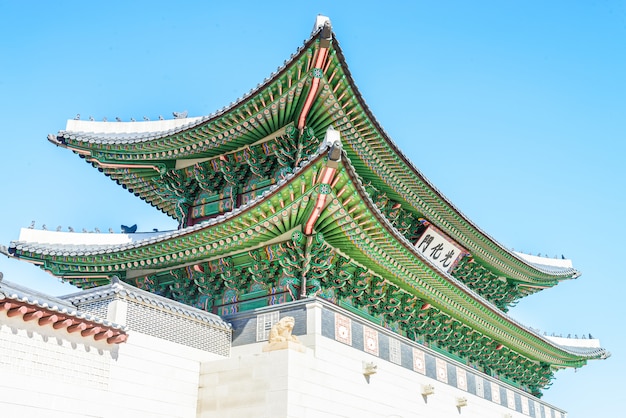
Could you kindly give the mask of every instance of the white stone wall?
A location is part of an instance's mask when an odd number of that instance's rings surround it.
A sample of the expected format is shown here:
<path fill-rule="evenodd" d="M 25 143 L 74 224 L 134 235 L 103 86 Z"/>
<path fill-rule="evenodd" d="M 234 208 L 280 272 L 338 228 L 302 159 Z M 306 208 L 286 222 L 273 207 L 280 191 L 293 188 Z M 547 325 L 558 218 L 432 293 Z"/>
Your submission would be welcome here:
<path fill-rule="evenodd" d="M 232 348 L 230 359 L 203 364 L 201 370 L 198 409 L 200 418 L 240 418 L 247 417 L 288 418 L 315 417 L 323 418 L 338 417 L 390 417 L 397 418 L 422 417 L 517 418 L 533 416 L 537 418 L 560 417 L 560 413 L 528 396 L 519 393 L 515 396 L 514 390 L 486 377 L 479 376 L 473 371 L 473 384 L 481 389 L 468 391 L 467 378 L 471 370 L 460 365 L 456 366 L 454 385 L 447 381 L 447 376 L 429 377 L 415 365 L 413 369 L 379 357 L 377 348 L 363 344 L 363 349 L 341 342 L 342 335 L 334 339 L 322 334 L 322 304 L 312 303 L 307 306 L 307 334 L 297 336 L 306 348 L 303 352 L 291 349 L 263 352 L 265 342 L 240 345 Z M 493 388 L 498 392 L 505 390 L 506 396 L 495 401 L 473 393 L 482 393 Z M 377 372 L 369 376 L 364 376 L 364 363 L 374 363 Z M 451 361 L 437 357 L 437 373 L 440 365 L 445 371 Z M 424 397 L 422 393 L 425 385 L 434 386 L 434 394 Z M 468 403 L 461 407 L 457 406 L 461 397 Z M 369 333 L 363 332 L 362 338 L 368 338 Z M 521 408 L 514 403 L 521 399 Z M 530 402 L 535 413 L 531 413 Z"/>
<path fill-rule="evenodd" d="M 228 359 L 204 363 L 201 370 L 198 401 L 198 417 L 203 418 L 284 417 L 288 416 L 288 402 L 289 398 L 288 389 L 288 360 L 293 351 L 285 350 L 261 353 L 263 343 L 243 346 Z"/>
<path fill-rule="evenodd" d="M 131 333 L 128 342 L 119 346 L 119 357 L 111 364 L 109 395 L 116 405 L 115 413 L 109 416 L 124 416 L 177 417 L 196 417 L 197 392 L 201 362 L 213 360 L 219 356 L 141 334 Z"/>
<path fill-rule="evenodd" d="M 376 357 L 363 352 L 358 352 L 351 347 L 328 339 L 318 339 L 315 353 L 309 352 L 302 354 L 293 352 L 289 357 L 289 379 L 290 390 L 289 417 L 356 417 L 462 417 L 502 418 L 506 412 L 516 417 L 515 412 L 468 393 L 392 363 L 380 360 Z M 377 372 L 367 378 L 363 373 L 363 362 L 373 362 L 377 367 Z M 427 397 L 421 396 L 423 385 L 433 385 L 435 393 Z M 458 398 L 467 398 L 467 405 L 459 409 L 457 405 Z"/>
<path fill-rule="evenodd" d="M 25 322 L 20 317 L 8 318 L 5 312 L 0 312 L 0 416 L 65 417 L 196 417 L 200 364 L 223 357 L 135 332 L 129 332 L 128 342 L 117 345 L 111 345 L 71 334 L 64 330 L 56 330 L 50 325 L 44 327 L 38 326 L 37 321 Z"/>
<path fill-rule="evenodd" d="M 512 417 L 528 416 L 511 410 L 505 405 L 499 405 L 396 365 L 329 339 L 318 338 L 314 350 L 308 347 L 305 353 L 287 349 L 262 353 L 262 343 L 233 349 L 233 358 L 203 364 L 201 372 L 198 418 L 241 418 L 245 417 L 290 418 L 314 417 L 318 418 L 343 417 L 447 417 L 504 418 L 508 413 Z M 377 364 L 377 372 L 367 379 L 363 372 L 363 361 Z M 434 385 L 435 393 L 425 398 L 421 394 L 423 385 Z M 456 405 L 459 397 L 467 398 L 467 405 L 459 410 Z M 302 338 L 306 343 L 313 339 Z"/>
<path fill-rule="evenodd" d="M 347 338 L 340 330 L 346 318 L 355 323 L 363 320 L 344 311 L 331 322 L 328 313 L 337 309 L 326 303 L 315 302 L 306 305 L 306 316 L 294 305 L 284 312 L 298 316 L 306 325 L 298 337 L 302 343 L 302 351 L 287 349 L 263 352 L 266 342 L 256 342 L 254 315 L 248 315 L 250 338 L 240 338 L 244 343 L 232 348 L 229 358 L 131 330 L 126 343 L 110 345 L 48 326 L 40 327 L 36 321 L 24 322 L 21 316 L 8 318 L 5 311 L 0 313 L 0 416 L 67 417 L 177 417 L 222 418 L 265 417 L 269 418 L 346 417 L 478 417 L 482 418 L 561 417 L 561 413 L 531 397 L 444 358 L 437 357 L 437 375 L 433 373 L 435 360 L 431 357 L 431 374 L 425 373 L 413 353 L 410 364 L 406 364 L 407 346 L 401 354 L 402 362 L 390 345 L 386 352 L 379 344 L 389 331 L 370 324 L 352 328 L 354 334 Z M 438 374 L 440 365 L 447 362 L 448 369 L 456 379 L 454 384 Z M 481 396 L 492 384 L 503 398 Z M 123 304 L 110 306 L 111 312 L 118 312 L 116 319 L 123 322 Z M 377 373 L 364 375 L 364 363 L 374 363 Z M 434 394 L 424 398 L 422 392 L 425 385 L 434 386 Z M 474 376 L 472 394 L 467 390 L 470 373 Z M 468 405 L 457 408 L 458 398 L 465 398 Z"/>

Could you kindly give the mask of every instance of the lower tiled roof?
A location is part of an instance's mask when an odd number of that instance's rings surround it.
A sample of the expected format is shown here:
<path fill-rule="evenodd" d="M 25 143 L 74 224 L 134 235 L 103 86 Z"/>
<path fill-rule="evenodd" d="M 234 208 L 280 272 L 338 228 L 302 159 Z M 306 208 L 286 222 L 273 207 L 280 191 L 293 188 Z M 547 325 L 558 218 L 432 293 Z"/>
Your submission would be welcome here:
<path fill-rule="evenodd" d="M 105 340 L 109 344 L 118 344 L 126 341 L 127 335 L 125 327 L 103 319 L 99 317 L 81 312 L 70 303 L 61 299 L 45 295 L 41 293 L 0 279 L 0 312 L 5 311 L 8 318 L 21 317 L 25 322 L 36 321 L 38 325 L 44 327 L 50 325 L 56 330 L 65 330 L 69 333 L 78 333 L 85 338 L 92 338 L 97 341 Z"/>

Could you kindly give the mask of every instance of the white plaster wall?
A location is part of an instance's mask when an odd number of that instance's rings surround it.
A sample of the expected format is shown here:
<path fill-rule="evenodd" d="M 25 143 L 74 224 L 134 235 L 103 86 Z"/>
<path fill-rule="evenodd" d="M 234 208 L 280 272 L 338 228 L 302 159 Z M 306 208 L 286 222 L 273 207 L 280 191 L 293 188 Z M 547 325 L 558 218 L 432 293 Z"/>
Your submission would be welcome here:
<path fill-rule="evenodd" d="M 307 320 L 309 335 L 299 337 L 306 349 L 302 352 L 289 349 L 263 352 L 264 342 L 232 348 L 231 357 L 227 358 L 131 331 L 127 343 L 112 346 L 48 327 L 39 327 L 36 321 L 24 322 L 20 317 L 10 318 L 0 311 L 0 416 L 67 417 L 179 417 L 222 418 L 265 417 L 269 418 L 346 417 L 464 417 L 499 418 L 528 416 L 392 363 L 321 335 L 320 308 L 312 305 Z M 376 363 L 378 371 L 367 380 L 363 374 L 363 361 Z M 424 400 L 420 391 L 425 383 L 435 386 L 435 393 Z M 467 397 L 468 405 L 459 410 L 456 406 L 457 397 Z"/>
<path fill-rule="evenodd" d="M 105 406 L 104 398 L 109 386 L 108 378 L 116 347 L 80 338 L 65 331 L 54 330 L 52 326 L 39 327 L 35 321 L 25 323 L 21 318 L 8 318 L 3 311 L 0 315 L 0 394 L 0 411 L 8 416 L 59 417 L 88 416 L 103 416 L 99 409 Z"/>
<path fill-rule="evenodd" d="M 25 322 L 20 318 L 8 318 L 4 312 L 0 312 L 0 416 L 64 417 L 196 417 L 200 364 L 223 357 L 138 333 L 130 333 L 127 342 L 119 345 L 110 345 L 70 334 L 63 330 L 54 330 L 52 326 L 40 327 L 36 321 Z"/>

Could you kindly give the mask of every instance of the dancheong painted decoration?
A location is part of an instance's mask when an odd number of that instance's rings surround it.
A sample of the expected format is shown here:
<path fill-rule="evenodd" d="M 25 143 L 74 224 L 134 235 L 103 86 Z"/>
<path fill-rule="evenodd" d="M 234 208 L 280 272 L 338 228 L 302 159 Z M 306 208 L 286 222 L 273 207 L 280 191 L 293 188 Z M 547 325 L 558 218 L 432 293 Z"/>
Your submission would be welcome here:
<path fill-rule="evenodd" d="M 583 366 L 590 359 L 606 358 L 609 353 L 589 338 L 584 346 L 543 336 L 511 319 L 505 312 L 521 298 L 579 275 L 569 261 L 527 256 L 507 250 L 468 219 L 419 172 L 379 125 L 356 87 L 328 18 L 320 16 L 309 39 L 274 73 L 259 86 L 229 106 L 212 115 L 194 118 L 178 114 L 171 120 L 124 122 L 68 121 L 66 129 L 48 137 L 50 142 L 72 151 L 139 198 L 179 221 L 179 230 L 153 233 L 89 234 L 23 229 L 19 240 L 12 242 L 6 251 L 10 256 L 29 261 L 82 289 L 107 284 L 113 277 L 178 301 L 223 315 L 253 308 L 315 296 L 329 300 L 383 326 L 536 395 L 551 382 L 555 369 Z"/>

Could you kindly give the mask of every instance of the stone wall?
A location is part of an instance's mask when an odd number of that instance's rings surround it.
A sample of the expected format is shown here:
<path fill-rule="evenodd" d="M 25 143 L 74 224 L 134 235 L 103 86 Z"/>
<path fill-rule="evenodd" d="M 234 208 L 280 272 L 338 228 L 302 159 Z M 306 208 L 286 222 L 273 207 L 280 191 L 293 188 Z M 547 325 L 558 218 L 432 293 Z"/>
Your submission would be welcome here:
<path fill-rule="evenodd" d="M 111 296 L 108 291 L 100 291 L 101 297 L 91 296 L 89 302 L 80 296 L 73 298 L 104 312 L 100 301 L 107 300 L 106 318 L 121 325 L 128 325 L 128 340 L 120 344 L 109 344 L 47 325 L 41 327 L 36 320 L 26 321 L 20 316 L 8 317 L 5 310 L 0 313 L 0 411 L 7 416 L 68 417 L 114 417 L 125 416 L 225 418 L 254 417 L 280 418 L 287 417 L 422 417 L 565 418 L 563 411 L 507 384 L 456 361 L 450 357 L 407 339 L 324 300 L 308 299 L 236 314 L 224 319 L 232 324 L 233 345 L 230 349 L 230 328 L 222 319 L 229 342 L 220 334 L 215 334 L 216 342 L 193 341 L 212 337 L 204 328 L 212 326 L 201 313 L 152 304 L 136 295 L 129 299 Z M 270 328 L 286 315 L 295 318 L 293 333 L 300 341 L 283 350 L 267 343 Z M 141 312 L 128 308 L 136 303 Z M 132 320 L 134 315 L 141 315 L 141 321 Z M 185 320 L 175 320 L 182 314 Z"/>
<path fill-rule="evenodd" d="M 277 417 L 456 417 L 499 417 L 565 418 L 564 412 L 528 394 L 432 350 L 367 321 L 341 308 L 321 300 L 294 302 L 277 307 L 267 307 L 227 318 L 233 325 L 235 340 L 230 358 L 203 364 L 201 370 L 199 396 L 199 418 Z M 265 352 L 268 342 L 259 342 L 259 330 L 267 327 L 268 318 L 278 319 L 286 316 L 298 318 L 294 332 L 302 342 L 303 350 L 287 349 Z M 427 388 L 432 388 L 433 394 L 425 395 Z M 369 375 L 368 367 L 376 371 Z"/>

